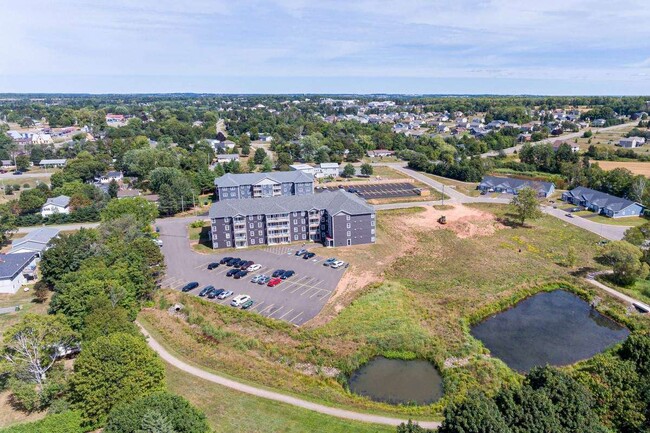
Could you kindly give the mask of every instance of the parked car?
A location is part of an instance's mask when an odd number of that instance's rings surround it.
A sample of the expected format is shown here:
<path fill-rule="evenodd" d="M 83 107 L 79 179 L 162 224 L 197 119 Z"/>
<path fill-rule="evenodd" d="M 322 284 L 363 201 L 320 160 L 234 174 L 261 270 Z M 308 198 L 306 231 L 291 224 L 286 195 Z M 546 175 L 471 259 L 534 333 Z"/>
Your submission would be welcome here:
<path fill-rule="evenodd" d="M 245 269 L 250 272 L 254 272 L 260 269 L 261 269 L 262 266 L 259 264 L 254 264 Z"/>
<path fill-rule="evenodd" d="M 234 279 L 240 279 L 246 277 L 248 273 L 246 270 L 242 269 L 233 275 Z"/>
<path fill-rule="evenodd" d="M 263 277 L 264 279 L 264 275 L 260 274 L 258 275 L 256 275 L 251 278 L 251 283 L 258 283 Z"/>
<path fill-rule="evenodd" d="M 13 174 L 14 175 L 22 175 L 23 173 L 22 171 L 16 170 L 18 171 L 14 171 Z"/>
<path fill-rule="evenodd" d="M 226 274 L 227 277 L 231 277 L 235 275 L 235 274 L 239 272 L 239 270 L 238 268 L 235 268 L 228 270 Z"/>
<path fill-rule="evenodd" d="M 309 251 L 305 249 L 301 249 L 299 250 L 294 254 L 297 256 L 301 256 Z"/>
<path fill-rule="evenodd" d="M 307 252 L 309 253 L 304 254 L 303 259 L 307 260 L 312 258 L 317 255 L 316 254 L 312 252 Z"/>
<path fill-rule="evenodd" d="M 186 285 L 182 287 L 181 291 L 184 292 L 188 292 L 194 289 L 199 286 L 199 283 L 197 282 L 189 282 L 191 283 L 187 283 Z"/>
<path fill-rule="evenodd" d="M 208 294 L 208 298 L 210 299 L 214 299 L 215 298 L 225 290 L 223 289 L 214 289 Z"/>
<path fill-rule="evenodd" d="M 295 275 L 295 272 L 292 270 L 287 270 L 279 277 L 284 280 L 291 277 L 291 276 Z"/>
<path fill-rule="evenodd" d="M 228 290 L 224 290 L 219 294 L 218 293 L 217 298 L 221 300 L 228 298 L 228 297 L 233 295 L 233 291 Z"/>
<path fill-rule="evenodd" d="M 162 247 L 163 245 L 163 241 L 159 239 L 153 239 L 153 241 L 158 247 Z"/>
<path fill-rule="evenodd" d="M 208 285 L 199 292 L 199 296 L 202 297 L 203 297 L 210 293 L 214 288 L 214 286 L 210 285 Z"/>
<path fill-rule="evenodd" d="M 231 257 L 225 257 L 221 259 L 219 263 L 222 265 L 227 263 L 228 261 L 234 259 Z"/>
<path fill-rule="evenodd" d="M 239 307 L 251 299 L 252 298 L 248 295 L 238 295 L 231 301 L 230 305 L 234 307 Z"/>
<path fill-rule="evenodd" d="M 238 258 L 234 260 L 233 259 L 231 266 L 234 268 L 239 268 L 240 264 L 244 262 L 244 260 Z"/>
<path fill-rule="evenodd" d="M 342 261 L 336 261 L 329 266 L 334 269 L 341 267 L 346 263 Z"/>
<path fill-rule="evenodd" d="M 245 261 L 241 263 L 240 262 L 239 268 L 242 269 L 246 269 L 249 267 L 254 265 L 254 262 L 252 261 Z"/>
<path fill-rule="evenodd" d="M 282 269 L 278 269 L 272 273 L 272 276 L 273 278 L 278 277 L 284 273 L 284 270 Z"/>
<path fill-rule="evenodd" d="M 219 267 L 219 263 L 217 262 L 212 262 L 214 263 L 210 263 L 207 268 L 208 270 L 212 270 Z"/>
<path fill-rule="evenodd" d="M 352 193 L 358 193 L 359 191 L 358 189 L 354 188 L 348 188 L 347 192 Z"/>
<path fill-rule="evenodd" d="M 322 264 L 325 266 L 329 266 L 335 262 L 337 261 L 337 259 L 333 257 L 329 258 Z"/>
<path fill-rule="evenodd" d="M 278 277 L 274 277 L 276 278 L 272 278 L 267 284 L 268 287 L 274 287 L 276 286 L 282 282 L 282 279 Z"/>
<path fill-rule="evenodd" d="M 566 213 L 565 216 L 571 218 L 573 218 L 573 215 L 570 213 Z"/>
<path fill-rule="evenodd" d="M 244 310 L 251 308 L 254 304 L 254 300 L 251 299 L 242 304 L 241 308 Z"/>
<path fill-rule="evenodd" d="M 234 266 L 235 263 L 240 261 L 242 259 L 238 258 L 230 258 L 225 264 L 230 267 Z"/>
<path fill-rule="evenodd" d="M 574 207 L 570 209 L 569 208 L 569 212 L 578 212 L 582 210 L 580 207 Z"/>
<path fill-rule="evenodd" d="M 262 276 L 264 277 L 259 280 L 258 284 L 263 285 L 268 283 L 271 279 L 271 277 L 267 276 Z"/>

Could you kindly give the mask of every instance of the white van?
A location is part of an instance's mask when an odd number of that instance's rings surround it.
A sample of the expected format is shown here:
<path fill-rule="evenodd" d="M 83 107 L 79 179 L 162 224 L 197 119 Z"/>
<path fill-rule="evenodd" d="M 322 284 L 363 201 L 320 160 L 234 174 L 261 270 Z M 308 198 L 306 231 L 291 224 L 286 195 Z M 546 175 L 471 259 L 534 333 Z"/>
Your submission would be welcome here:
<path fill-rule="evenodd" d="M 252 298 L 248 295 L 238 295 L 231 301 L 230 305 L 234 307 L 239 307 L 246 302 Z"/>

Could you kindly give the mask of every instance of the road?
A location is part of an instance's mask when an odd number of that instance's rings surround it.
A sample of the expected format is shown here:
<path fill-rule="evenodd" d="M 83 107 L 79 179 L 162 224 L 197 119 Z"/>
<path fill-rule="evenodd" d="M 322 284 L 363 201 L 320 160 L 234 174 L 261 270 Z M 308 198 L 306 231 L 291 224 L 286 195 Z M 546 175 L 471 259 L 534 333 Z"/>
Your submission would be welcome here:
<path fill-rule="evenodd" d="M 608 274 L 613 272 L 611 271 L 602 271 L 593 273 L 587 275 L 586 280 L 593 285 L 605 291 L 611 295 L 625 302 L 629 303 L 633 305 L 637 305 L 646 310 L 646 311 L 650 311 L 650 306 L 641 301 L 631 297 L 612 288 L 596 280 L 595 277 L 600 274 Z"/>
<path fill-rule="evenodd" d="M 148 344 L 164 361 L 181 370 L 192 375 L 208 381 L 231 389 L 258 397 L 283 403 L 308 410 L 339 418 L 361 422 L 395 426 L 407 421 L 405 419 L 355 412 L 323 405 L 273 391 L 249 385 L 206 371 L 188 364 L 172 355 L 145 330 L 142 326 L 138 324 L 142 333 L 147 337 Z M 430 429 L 436 429 L 440 426 L 440 422 L 428 421 L 417 422 L 422 427 Z"/>
<path fill-rule="evenodd" d="M 11 171 L 6 173 L 0 173 L 0 179 L 5 180 L 10 180 L 18 182 L 22 179 L 29 178 L 40 178 L 51 177 L 53 173 L 51 172 L 36 172 L 34 173 L 30 172 L 26 172 L 21 175 L 14 175 Z"/>
<path fill-rule="evenodd" d="M 17 233 L 25 234 L 45 227 L 50 228 L 54 228 L 58 229 L 62 231 L 71 231 L 78 230 L 81 228 L 95 228 L 99 226 L 99 222 L 93 222 L 89 223 L 76 223 L 72 224 L 52 225 L 33 226 L 27 227 L 18 227 Z"/>
<path fill-rule="evenodd" d="M 621 240 L 629 226 L 619 226 L 597 223 L 581 217 L 567 217 L 566 212 L 559 209 L 555 209 L 551 207 L 542 207 L 542 211 L 547 214 L 555 217 L 565 222 L 589 231 L 609 240 Z M 474 197 L 467 196 L 452 188 L 445 186 L 444 193 L 451 198 L 445 202 L 450 203 L 460 203 L 464 204 L 481 203 L 489 203 L 508 204 L 511 198 L 492 198 L 484 196 Z M 417 180 L 439 191 L 443 191 L 443 184 L 431 178 L 420 172 L 407 168 L 404 163 L 385 163 L 384 165 L 389 167 Z M 402 203 L 395 205 L 390 205 L 374 206 L 378 210 L 404 208 L 416 206 L 428 203 L 418 202 L 412 202 L 408 203 Z"/>
<path fill-rule="evenodd" d="M 531 144 L 536 145 L 544 143 L 551 143 L 557 140 L 569 140 L 583 136 L 584 131 L 580 131 L 578 132 L 561 135 L 556 137 L 550 137 L 544 140 L 539 141 Z M 596 128 L 595 131 L 602 132 L 610 131 L 620 129 L 631 126 L 635 126 L 638 122 L 631 122 L 603 128 Z M 507 154 L 512 154 L 516 151 L 518 152 L 522 148 L 523 144 L 508 148 L 502 150 Z M 481 154 L 481 158 L 493 157 L 498 155 L 498 151 L 492 151 Z"/>

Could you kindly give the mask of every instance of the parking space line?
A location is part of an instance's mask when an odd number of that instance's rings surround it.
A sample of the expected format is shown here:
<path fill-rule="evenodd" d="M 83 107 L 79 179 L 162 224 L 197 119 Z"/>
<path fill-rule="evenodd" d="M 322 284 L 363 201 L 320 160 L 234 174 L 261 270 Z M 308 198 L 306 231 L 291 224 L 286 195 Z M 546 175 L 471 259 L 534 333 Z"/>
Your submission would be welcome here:
<path fill-rule="evenodd" d="M 279 316 L 278 320 L 283 320 L 284 318 L 285 317 L 293 311 L 295 310 L 293 308 L 291 309 L 286 312 L 280 317 Z"/>
<path fill-rule="evenodd" d="M 312 286 L 310 287 L 309 287 L 301 293 L 300 294 L 299 296 L 302 296 L 306 294 L 315 289 L 317 292 L 319 289 Z"/>
<path fill-rule="evenodd" d="M 303 313 L 302 311 L 299 313 L 291 319 L 288 321 L 291 323 L 295 323 L 293 322 L 299 318 L 299 317 L 303 315 L 304 311 Z"/>
<path fill-rule="evenodd" d="M 272 318 L 273 318 L 272 316 L 277 313 L 281 311 L 285 308 L 284 306 L 280 306 L 279 308 L 270 313 L 269 313 L 267 317 Z"/>
<path fill-rule="evenodd" d="M 271 304 L 269 305 L 262 310 L 258 311 L 260 313 L 258 314 L 262 314 L 266 311 L 274 306 L 276 304 Z"/>
<path fill-rule="evenodd" d="M 257 304 L 252 308 L 251 307 L 251 311 L 254 311 L 266 302 L 263 301 Z"/>

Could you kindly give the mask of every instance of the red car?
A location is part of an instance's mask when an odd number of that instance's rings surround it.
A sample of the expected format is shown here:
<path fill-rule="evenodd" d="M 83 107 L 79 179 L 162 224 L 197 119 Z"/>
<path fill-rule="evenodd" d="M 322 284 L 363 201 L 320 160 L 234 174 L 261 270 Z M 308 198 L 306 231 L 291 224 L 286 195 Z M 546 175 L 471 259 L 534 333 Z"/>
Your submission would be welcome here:
<path fill-rule="evenodd" d="M 272 278 L 267 284 L 268 287 L 272 287 L 276 286 L 282 282 L 282 279 L 277 277 L 276 278 Z"/>

